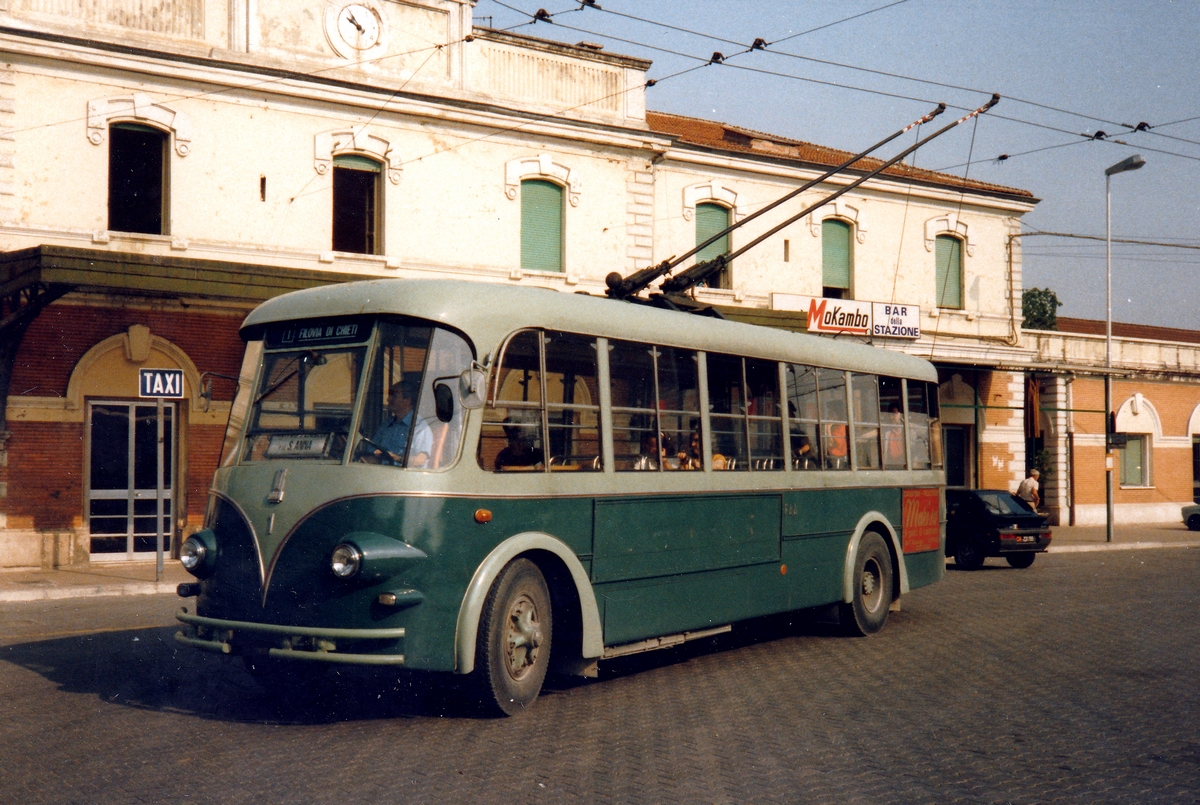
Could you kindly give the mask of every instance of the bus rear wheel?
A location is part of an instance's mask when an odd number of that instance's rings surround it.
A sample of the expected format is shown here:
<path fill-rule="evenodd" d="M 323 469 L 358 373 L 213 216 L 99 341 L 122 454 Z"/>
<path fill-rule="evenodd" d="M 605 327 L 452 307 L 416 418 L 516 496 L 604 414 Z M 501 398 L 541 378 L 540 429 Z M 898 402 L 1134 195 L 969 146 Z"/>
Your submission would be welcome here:
<path fill-rule="evenodd" d="M 851 636 L 866 636 L 879 631 L 885 624 L 892 600 L 893 578 L 893 568 L 890 554 L 882 538 L 877 534 L 868 531 L 861 539 L 855 555 L 852 580 L 854 585 L 852 602 L 840 604 L 840 618 L 844 631 Z"/>
<path fill-rule="evenodd" d="M 532 704 L 540 692 L 549 664 L 552 635 L 552 619 L 550 593 L 544 577 L 537 565 L 526 559 L 517 559 L 507 565 L 493 584 L 482 610 L 476 652 L 475 674 L 476 692 L 483 709 L 493 714 L 516 715 Z"/>

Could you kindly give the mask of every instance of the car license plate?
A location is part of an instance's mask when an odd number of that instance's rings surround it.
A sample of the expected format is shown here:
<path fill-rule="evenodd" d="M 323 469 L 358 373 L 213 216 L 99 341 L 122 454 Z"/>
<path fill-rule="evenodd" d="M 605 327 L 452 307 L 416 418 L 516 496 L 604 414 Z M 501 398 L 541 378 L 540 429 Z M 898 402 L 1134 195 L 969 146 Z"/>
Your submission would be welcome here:
<path fill-rule="evenodd" d="M 1021 543 L 1033 543 L 1037 541 L 1037 537 L 1032 535 L 1021 535 L 1017 537 L 1017 541 Z"/>

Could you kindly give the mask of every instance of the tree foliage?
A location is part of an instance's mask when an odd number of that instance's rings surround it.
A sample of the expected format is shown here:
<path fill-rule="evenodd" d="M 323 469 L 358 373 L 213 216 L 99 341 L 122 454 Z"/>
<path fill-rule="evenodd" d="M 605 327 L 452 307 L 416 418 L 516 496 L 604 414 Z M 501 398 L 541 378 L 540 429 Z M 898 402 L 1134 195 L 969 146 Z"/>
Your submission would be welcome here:
<path fill-rule="evenodd" d="M 1063 306 L 1052 289 L 1027 288 L 1023 291 L 1022 300 L 1023 328 L 1039 330 L 1057 330 L 1057 308 Z"/>

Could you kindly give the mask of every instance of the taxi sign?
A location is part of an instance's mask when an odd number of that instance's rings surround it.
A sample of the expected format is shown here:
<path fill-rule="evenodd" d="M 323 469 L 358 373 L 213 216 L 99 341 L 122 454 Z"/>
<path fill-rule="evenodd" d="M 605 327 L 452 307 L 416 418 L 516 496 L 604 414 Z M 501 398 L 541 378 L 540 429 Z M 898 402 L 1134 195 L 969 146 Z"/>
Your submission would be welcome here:
<path fill-rule="evenodd" d="M 176 369 L 144 369 L 139 369 L 139 397 L 179 399 L 184 399 L 183 383 L 184 370 Z"/>

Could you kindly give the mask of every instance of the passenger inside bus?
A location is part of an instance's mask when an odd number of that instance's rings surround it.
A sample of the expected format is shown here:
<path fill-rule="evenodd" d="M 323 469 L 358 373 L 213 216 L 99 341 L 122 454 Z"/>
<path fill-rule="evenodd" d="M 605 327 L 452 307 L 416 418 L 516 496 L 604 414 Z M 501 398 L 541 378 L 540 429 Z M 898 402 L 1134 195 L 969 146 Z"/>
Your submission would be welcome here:
<path fill-rule="evenodd" d="M 640 448 L 640 454 L 634 465 L 634 470 L 657 470 L 665 454 L 659 445 L 659 438 L 652 432 L 647 432 L 641 437 Z"/>
<path fill-rule="evenodd" d="M 517 422 L 511 417 L 505 417 L 503 429 L 508 442 L 506 446 L 500 450 L 495 459 L 494 469 L 498 471 L 525 469 L 532 469 L 542 464 L 544 460 L 543 451 L 535 445 L 536 441 L 535 432 L 537 425 Z"/>
<path fill-rule="evenodd" d="M 412 437 L 411 457 L 406 466 L 419 468 L 425 466 L 431 452 L 433 439 L 429 425 L 424 419 L 418 418 L 414 432 L 413 421 L 413 403 L 419 392 L 419 385 L 417 380 L 403 379 L 393 384 L 389 391 L 388 406 L 389 418 L 379 426 L 370 439 L 375 449 L 366 458 L 367 462 L 396 466 L 405 466 L 404 454 L 409 448 L 410 433 Z"/>
<path fill-rule="evenodd" d="M 692 432 L 688 451 L 680 451 L 677 455 L 678 465 L 678 469 L 685 470 L 697 470 L 702 469 L 701 442 L 701 437 L 698 429 Z"/>
<path fill-rule="evenodd" d="M 819 469 L 819 461 L 813 449 L 812 442 L 807 435 L 800 433 L 793 433 L 792 437 L 793 449 L 793 468 L 797 470 L 812 470 Z"/>

